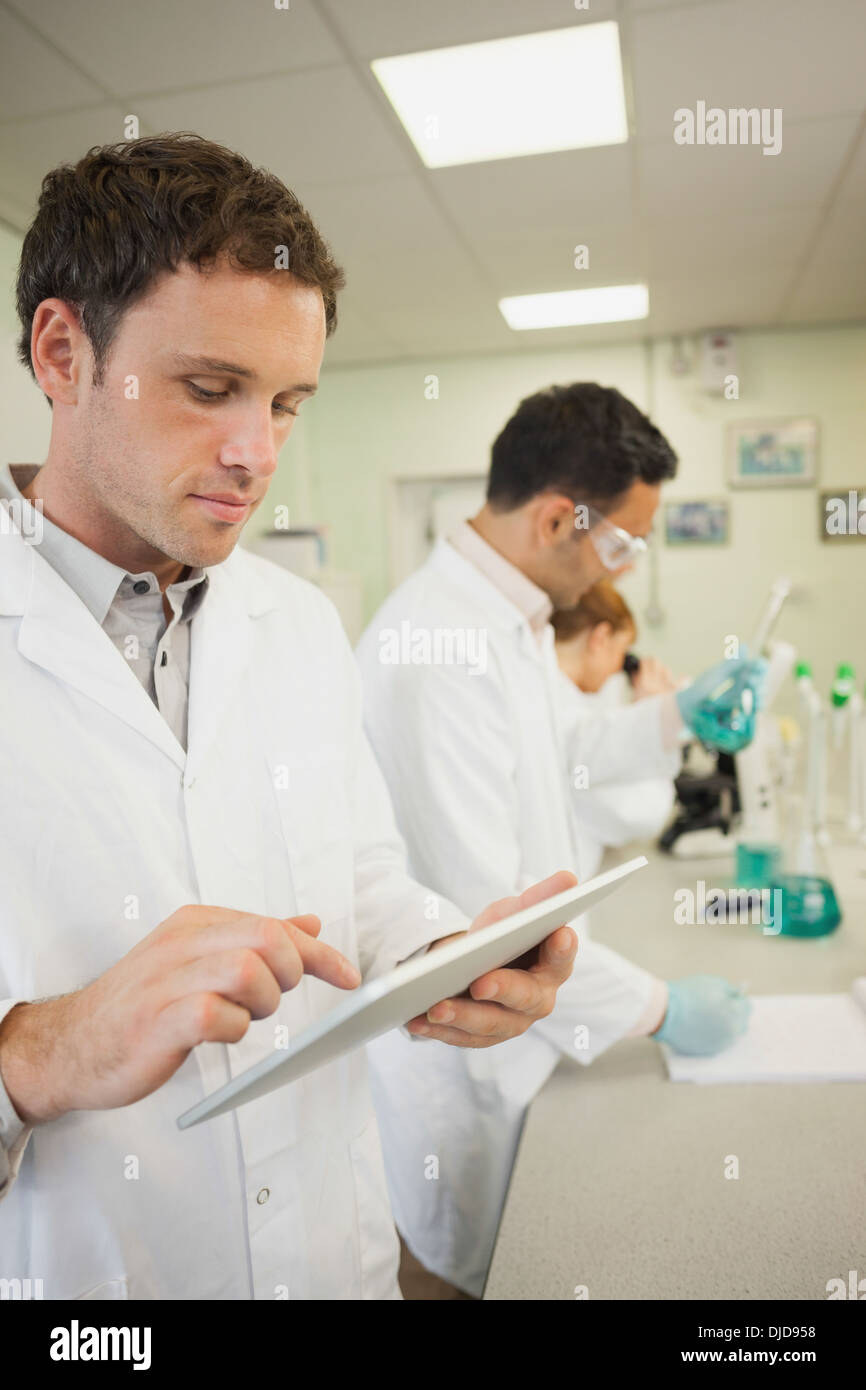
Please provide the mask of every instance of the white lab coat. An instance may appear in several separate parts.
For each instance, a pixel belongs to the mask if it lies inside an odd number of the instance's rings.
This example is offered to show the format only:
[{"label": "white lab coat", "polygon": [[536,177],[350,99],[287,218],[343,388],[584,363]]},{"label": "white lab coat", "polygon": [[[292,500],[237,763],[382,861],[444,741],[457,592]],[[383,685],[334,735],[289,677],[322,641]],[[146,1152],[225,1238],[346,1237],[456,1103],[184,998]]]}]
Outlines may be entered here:
[{"label": "white lab coat", "polygon": [[[613,781],[583,788],[580,795],[573,798],[572,807],[579,828],[581,852],[581,868],[584,876],[592,876],[598,872],[606,849],[623,847],[634,841],[645,841],[659,834],[669,819],[675,800],[675,789],[672,776],[659,776],[624,782]],[[586,719],[606,711],[632,707],[627,678],[618,675],[611,677],[598,692],[583,692],[560,670],[564,685],[563,704],[574,702],[575,710]]]},{"label": "white lab coat", "polygon": [[[358,644],[368,733],[392,794],[398,825],[407,843],[413,873],[469,913],[563,867],[586,879],[573,771],[580,764],[590,769],[590,784],[675,775],[680,753],[664,751],[658,698],[590,719],[556,664],[552,627],[546,627],[541,650],[524,615],[474,566],[445,541],[438,542],[427,562],[388,598]],[[491,1049],[460,1050],[392,1032],[370,1045],[371,1079],[382,1131],[389,1185],[397,1224],[416,1256],[434,1272],[474,1294],[481,1293],[525,1109],[565,1053],[585,1064],[632,1029],[646,1009],[652,986],[651,974],[589,938],[586,917],[577,924],[580,945],[573,977],[560,989],[554,1013],[523,1036]],[[452,665],[384,664],[383,631],[398,632],[406,621],[411,633],[475,629],[486,634],[487,669],[483,675]],[[621,896],[623,911],[640,911],[640,886]],[[575,1048],[575,1028],[587,1028]]]},{"label": "white lab coat", "polygon": [[[102,973],[180,905],[198,902],[282,917],[312,910],[323,919],[322,936],[371,975],[390,968],[444,929],[426,919],[427,892],[408,877],[386,790],[362,732],[358,671],[333,606],[313,586],[241,550],[210,572],[210,590],[192,625],[188,755],[184,751],[121,655],[75,594],[32,546],[7,529],[0,537],[0,760],[4,784],[0,821],[0,1007],[78,989]],[[295,1034],[345,996],[321,981],[307,978],[236,1045],[202,1044],[157,1093],[123,1109],[71,1113],[33,1130],[15,1183],[0,1204],[0,1277],[42,1279],[45,1298],[291,1299],[397,1298],[398,1252],[362,1050],[224,1116],[180,1132],[177,1116],[275,1047],[279,1024]],[[448,905],[444,930],[461,928],[466,920]]]}]

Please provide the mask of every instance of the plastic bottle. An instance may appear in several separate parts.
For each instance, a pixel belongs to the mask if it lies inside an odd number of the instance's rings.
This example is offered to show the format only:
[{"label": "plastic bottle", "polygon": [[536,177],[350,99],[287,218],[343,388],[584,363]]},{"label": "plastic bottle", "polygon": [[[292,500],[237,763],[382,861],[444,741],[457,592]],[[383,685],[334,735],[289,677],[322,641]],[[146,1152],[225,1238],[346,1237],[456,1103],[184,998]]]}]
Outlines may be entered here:
[{"label": "plastic bottle", "polygon": [[855,835],[862,829],[866,818],[866,800],[864,800],[864,702],[859,692],[855,688],[851,694],[847,705],[848,727],[848,798],[846,821],[846,829]]},{"label": "plastic bottle", "polygon": [[827,820],[837,827],[845,824],[847,817],[847,806],[850,789],[852,698],[855,694],[854,667],[849,663],[843,662],[838,665],[830,692],[830,733],[827,764]]},{"label": "plastic bottle", "polygon": [[805,727],[805,761],[802,798],[789,800],[789,817],[784,840],[784,868],[773,876],[771,887],[771,915],[781,934],[808,937],[828,934],[839,925],[842,915],[830,875],[823,847],[825,836],[827,757],[827,723],[824,705],[813,684],[811,669],[806,662],[797,665],[795,676]]}]

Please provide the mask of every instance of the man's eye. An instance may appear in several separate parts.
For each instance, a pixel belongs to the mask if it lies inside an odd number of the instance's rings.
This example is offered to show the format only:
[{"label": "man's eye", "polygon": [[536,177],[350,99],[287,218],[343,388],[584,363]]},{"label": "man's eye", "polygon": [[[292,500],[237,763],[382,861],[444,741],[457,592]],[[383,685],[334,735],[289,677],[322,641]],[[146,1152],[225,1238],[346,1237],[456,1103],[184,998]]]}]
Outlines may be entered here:
[{"label": "man's eye", "polygon": [[[231,394],[227,391],[216,392],[205,389],[192,382],[187,382],[188,387],[194,398],[204,401],[213,401],[227,398]],[[274,402],[272,408],[279,414],[297,415],[298,411]]]},{"label": "man's eye", "polygon": [[187,384],[191,392],[197,399],[206,400],[221,399],[227,397],[228,391],[218,392],[209,391],[189,381]]}]

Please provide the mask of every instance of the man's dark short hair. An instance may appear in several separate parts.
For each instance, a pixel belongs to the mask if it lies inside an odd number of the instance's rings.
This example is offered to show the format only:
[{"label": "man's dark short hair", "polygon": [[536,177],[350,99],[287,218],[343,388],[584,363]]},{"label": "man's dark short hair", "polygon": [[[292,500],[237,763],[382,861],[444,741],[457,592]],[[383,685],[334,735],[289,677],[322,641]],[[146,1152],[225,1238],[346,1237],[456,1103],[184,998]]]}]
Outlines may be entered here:
[{"label": "man's dark short hair", "polygon": [[158,276],[186,262],[209,269],[221,255],[239,270],[264,273],[282,269],[300,283],[321,289],[328,336],[337,328],[336,297],[346,279],[302,203],[274,174],[255,167],[241,155],[190,132],[178,132],[91,148],[77,163],[61,165],[44,176],[36,215],[24,238],[16,285],[17,309],[21,324],[17,355],[35,378],[29,350],[34,314],[43,299],[59,298],[74,306],[94,353],[94,383],[101,384],[109,351],[125,311],[148,291]]},{"label": "man's dark short hair", "polygon": [[488,503],[497,511],[512,511],[542,492],[558,492],[576,502],[595,503],[602,511],[611,509],[614,501],[637,481],[654,484],[675,476],[678,458],[663,435],[640,410],[616,389],[589,382],[551,387],[524,398],[493,444],[487,492]]}]

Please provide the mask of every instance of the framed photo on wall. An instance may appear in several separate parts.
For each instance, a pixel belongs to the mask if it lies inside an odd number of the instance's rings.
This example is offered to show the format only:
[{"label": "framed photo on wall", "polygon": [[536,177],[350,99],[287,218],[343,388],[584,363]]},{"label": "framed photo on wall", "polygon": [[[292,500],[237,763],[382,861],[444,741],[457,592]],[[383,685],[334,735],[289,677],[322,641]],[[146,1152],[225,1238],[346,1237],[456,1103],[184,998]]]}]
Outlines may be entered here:
[{"label": "framed photo on wall", "polygon": [[723,498],[666,502],[664,508],[664,537],[666,545],[673,546],[694,545],[726,545],[730,539],[730,510],[728,501]]},{"label": "framed photo on wall", "polygon": [[816,420],[807,418],[791,418],[776,420],[754,421],[734,421],[728,427],[727,446],[728,483],[731,488],[811,486],[817,481],[818,426]]}]

